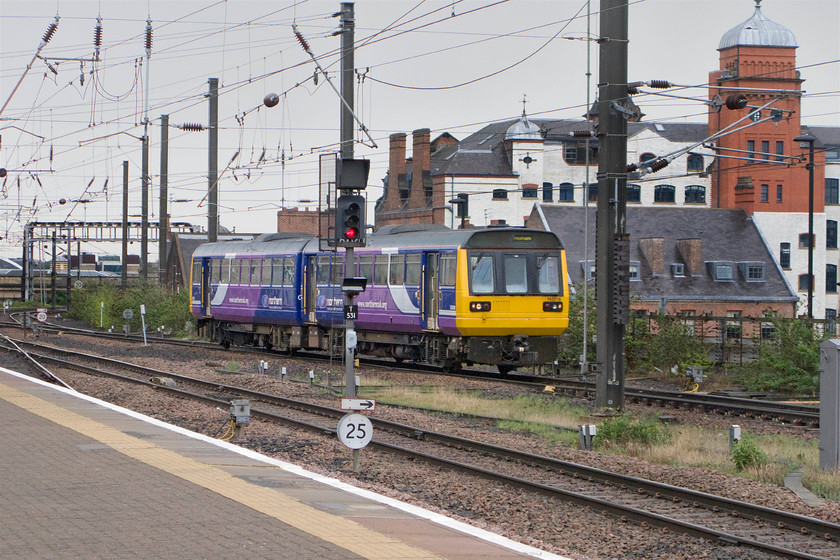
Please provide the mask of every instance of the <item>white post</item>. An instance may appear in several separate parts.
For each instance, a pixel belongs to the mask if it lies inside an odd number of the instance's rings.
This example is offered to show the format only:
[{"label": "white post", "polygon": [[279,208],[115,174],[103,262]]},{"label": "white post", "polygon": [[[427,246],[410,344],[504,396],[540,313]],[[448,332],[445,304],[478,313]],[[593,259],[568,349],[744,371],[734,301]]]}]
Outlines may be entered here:
[{"label": "white post", "polygon": [[141,318],[142,327],[144,340],[144,345],[147,345],[146,331],[145,322],[145,307],[142,303],[140,306]]}]

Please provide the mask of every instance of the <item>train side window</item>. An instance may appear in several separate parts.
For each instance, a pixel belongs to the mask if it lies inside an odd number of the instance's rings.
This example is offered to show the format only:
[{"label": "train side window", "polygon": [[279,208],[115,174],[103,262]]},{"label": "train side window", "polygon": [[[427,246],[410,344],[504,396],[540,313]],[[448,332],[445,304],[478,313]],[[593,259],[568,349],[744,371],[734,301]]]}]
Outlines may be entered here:
[{"label": "train side window", "polygon": [[240,285],[248,285],[250,282],[251,271],[250,266],[250,259],[241,259],[240,278]]},{"label": "train side window", "polygon": [[[332,261],[331,283],[334,285],[340,286],[342,283],[344,275],[344,270],[345,260],[343,255],[336,255]],[[353,274],[348,274],[349,276]]]},{"label": "train side window", "polygon": [[241,284],[241,279],[242,259],[233,259],[231,265],[231,277],[230,284]]},{"label": "train side window", "polygon": [[269,258],[265,258],[261,260],[261,285],[267,286],[271,284],[272,260]]},{"label": "train side window", "polygon": [[404,263],[404,255],[392,254],[390,256],[389,279],[389,285],[403,285],[405,276]]},{"label": "train side window", "polygon": [[527,257],[523,254],[504,255],[504,267],[505,289],[507,293],[514,294],[522,294],[528,292],[527,266]]},{"label": "train side window", "polygon": [[560,292],[559,271],[559,260],[557,256],[549,256],[539,256],[537,260],[538,278],[538,288],[540,293],[547,294],[556,294]]},{"label": "train side window", "polygon": [[477,294],[492,294],[495,290],[493,270],[493,257],[490,255],[470,255],[471,285],[472,293]]},{"label": "train side window", "polygon": [[286,286],[293,286],[295,282],[295,257],[286,257],[284,261],[282,283]]},{"label": "train side window", "polygon": [[388,259],[388,255],[383,254],[379,254],[374,256],[374,284],[380,286],[385,286],[388,281],[388,274],[389,268]]},{"label": "train side window", "polygon": [[232,259],[225,258],[221,260],[220,284],[230,284],[230,270],[232,263],[231,264]]},{"label": "train side window", "polygon": [[456,279],[456,254],[442,254],[440,258],[440,286],[454,286]]},{"label": "train side window", "polygon": [[271,258],[271,286],[278,286],[282,285],[283,281],[283,257],[279,258]]},{"label": "train side window", "polygon": [[372,284],[373,278],[373,255],[362,255],[359,259],[359,275],[367,279],[368,284]]},{"label": "train side window", "polygon": [[421,263],[421,254],[406,254],[406,273],[405,284],[413,286],[419,286],[420,282],[422,268]]},{"label": "train side window", "polygon": [[261,259],[251,259],[250,283],[253,285],[261,285],[261,267],[262,269]]},{"label": "train side window", "polygon": [[330,275],[329,277],[330,265],[331,256],[321,256],[317,258],[316,281],[316,285],[326,285],[329,283]]}]

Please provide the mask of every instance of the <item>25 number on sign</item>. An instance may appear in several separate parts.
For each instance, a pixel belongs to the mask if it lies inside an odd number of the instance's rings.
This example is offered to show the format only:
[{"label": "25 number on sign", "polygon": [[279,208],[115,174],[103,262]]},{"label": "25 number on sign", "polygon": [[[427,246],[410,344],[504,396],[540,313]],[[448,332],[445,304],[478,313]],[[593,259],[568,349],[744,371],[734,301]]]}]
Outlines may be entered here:
[{"label": "25 number on sign", "polygon": [[341,442],[350,449],[360,449],[364,447],[371,441],[373,431],[371,422],[367,417],[361,414],[351,413],[342,417],[338,425],[338,436]]}]

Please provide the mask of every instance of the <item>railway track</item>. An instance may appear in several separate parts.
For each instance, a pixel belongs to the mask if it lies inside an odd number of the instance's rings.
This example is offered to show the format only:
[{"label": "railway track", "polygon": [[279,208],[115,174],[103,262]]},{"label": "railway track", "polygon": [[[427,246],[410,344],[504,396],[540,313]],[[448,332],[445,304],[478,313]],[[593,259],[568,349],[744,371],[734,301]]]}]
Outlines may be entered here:
[{"label": "railway track", "polygon": [[[408,457],[553,499],[567,501],[628,522],[659,527],[705,539],[720,546],[744,546],[783,558],[840,559],[840,526],[812,518],[577,464],[457,437],[417,427],[369,417],[376,431],[372,446],[381,451]],[[142,384],[183,397],[199,400],[215,407],[227,406],[231,398],[246,398],[252,401],[252,416],[266,421],[285,423],[321,434],[335,435],[335,420],[345,413],[338,409],[152,369],[116,360],[50,348],[41,348],[42,354],[29,353],[40,361],[99,375],[109,375],[124,381]],[[174,379],[175,387],[153,383],[150,378]],[[95,367],[84,362],[96,362]]]},{"label": "railway track", "polygon": [[[625,392],[625,399],[630,402],[665,409],[692,409],[703,412],[738,417],[754,418],[797,426],[819,428],[819,406],[700,393],[628,388]],[[515,384],[532,387],[539,392],[549,385],[554,393],[587,398],[594,398],[596,384],[575,379],[538,376],[514,373],[501,376],[497,373],[478,370],[472,371],[467,370],[460,374],[446,374],[470,379],[487,378],[497,382]],[[121,333],[108,333],[87,329],[69,328],[47,323],[39,325],[40,330],[139,342],[144,342],[143,335],[128,335]],[[361,359],[364,365],[370,367],[385,367],[392,370],[443,374],[441,369],[421,365],[411,366],[378,359]],[[213,342],[181,340],[163,337],[147,337],[148,343],[218,349],[219,345]],[[321,354],[301,352],[292,357],[284,354],[284,358],[318,361],[331,359]],[[265,355],[265,349],[231,348],[228,352]],[[0,323],[0,326],[9,326],[9,323]]]}]

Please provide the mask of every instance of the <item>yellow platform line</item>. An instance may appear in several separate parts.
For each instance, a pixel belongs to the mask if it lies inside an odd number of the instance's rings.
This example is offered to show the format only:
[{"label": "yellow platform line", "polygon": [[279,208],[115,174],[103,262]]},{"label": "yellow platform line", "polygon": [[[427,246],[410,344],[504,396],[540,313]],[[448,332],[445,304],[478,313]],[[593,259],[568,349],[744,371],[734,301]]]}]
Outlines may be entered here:
[{"label": "yellow platform line", "polygon": [[223,471],[148,442],[128,435],[118,430],[62,408],[37,397],[0,384],[0,398],[27,411],[107,445],[125,455],[219,494],[323,540],[368,559],[440,559],[441,557],[366,528],[350,520],[321,511],[274,490],[263,488],[235,477]]}]

